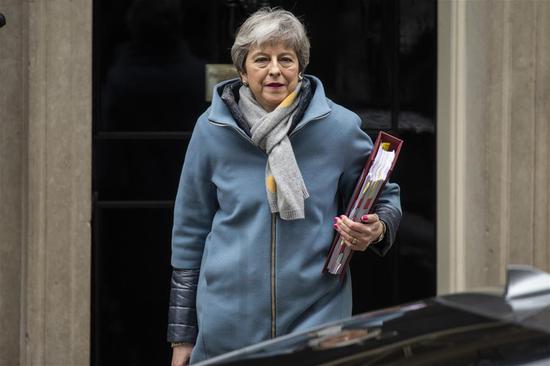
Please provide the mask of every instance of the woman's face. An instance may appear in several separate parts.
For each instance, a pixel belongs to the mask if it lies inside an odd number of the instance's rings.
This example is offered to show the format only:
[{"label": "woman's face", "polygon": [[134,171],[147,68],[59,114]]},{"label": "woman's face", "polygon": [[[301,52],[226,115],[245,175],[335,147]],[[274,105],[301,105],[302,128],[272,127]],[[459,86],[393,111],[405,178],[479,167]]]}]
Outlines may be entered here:
[{"label": "woman's face", "polygon": [[288,48],[282,43],[275,43],[277,44],[251,48],[245,60],[245,72],[241,73],[242,82],[247,82],[252,93],[260,105],[267,111],[272,111],[296,88],[299,76],[299,63],[298,58],[295,52],[292,48]]}]

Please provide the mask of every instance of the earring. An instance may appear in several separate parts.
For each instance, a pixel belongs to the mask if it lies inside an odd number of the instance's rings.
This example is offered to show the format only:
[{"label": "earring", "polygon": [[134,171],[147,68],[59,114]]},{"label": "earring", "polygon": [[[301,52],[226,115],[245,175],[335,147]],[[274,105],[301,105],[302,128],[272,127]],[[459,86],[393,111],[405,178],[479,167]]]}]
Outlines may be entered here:
[{"label": "earring", "polygon": [[303,76],[302,73],[299,73],[298,77],[299,81],[302,81],[303,80]]},{"label": "earring", "polygon": [[249,85],[247,81],[242,81],[242,84],[246,87],[250,86]]}]

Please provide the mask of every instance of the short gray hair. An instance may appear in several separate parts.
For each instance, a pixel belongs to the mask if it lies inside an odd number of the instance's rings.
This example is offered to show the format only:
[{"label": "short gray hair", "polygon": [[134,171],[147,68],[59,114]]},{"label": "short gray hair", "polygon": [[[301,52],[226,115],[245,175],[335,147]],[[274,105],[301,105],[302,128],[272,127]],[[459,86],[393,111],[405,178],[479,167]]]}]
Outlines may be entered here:
[{"label": "short gray hair", "polygon": [[282,9],[274,8],[262,8],[251,15],[241,26],[238,30],[236,36],[235,41],[231,49],[231,55],[233,63],[239,72],[245,72],[244,67],[246,58],[248,53],[252,47],[258,47],[279,42],[283,42],[285,46],[293,48],[298,57],[300,71],[303,71],[309,63],[310,51],[310,43],[306,33],[304,25],[290,12]]}]

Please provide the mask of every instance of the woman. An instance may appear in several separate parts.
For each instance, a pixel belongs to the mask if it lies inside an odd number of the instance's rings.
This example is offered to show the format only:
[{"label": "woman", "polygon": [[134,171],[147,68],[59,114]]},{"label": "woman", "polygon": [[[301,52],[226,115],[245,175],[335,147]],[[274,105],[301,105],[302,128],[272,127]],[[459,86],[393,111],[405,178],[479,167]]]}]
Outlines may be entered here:
[{"label": "woman", "polygon": [[370,246],[382,255],[391,247],[401,215],[398,185],[388,183],[377,204],[376,213],[365,217],[362,223],[354,222],[345,216],[335,217],[349,198],[365,161],[372,148],[372,141],[360,128],[361,121],[357,115],[327,99],[320,79],[302,74],[309,61],[309,42],[302,24],[289,12],[276,9],[262,9],[251,16],[240,28],[231,51],[233,62],[240,74],[240,80],[230,80],[216,86],[211,107],[198,119],[186,156],[175,205],[172,250],[173,273],[168,338],[173,346],[173,365],[186,365],[188,356],[194,362],[261,341],[350,316],[352,306],[349,273],[342,282],[338,277],[321,271],[336,228],[353,250],[363,251]]}]

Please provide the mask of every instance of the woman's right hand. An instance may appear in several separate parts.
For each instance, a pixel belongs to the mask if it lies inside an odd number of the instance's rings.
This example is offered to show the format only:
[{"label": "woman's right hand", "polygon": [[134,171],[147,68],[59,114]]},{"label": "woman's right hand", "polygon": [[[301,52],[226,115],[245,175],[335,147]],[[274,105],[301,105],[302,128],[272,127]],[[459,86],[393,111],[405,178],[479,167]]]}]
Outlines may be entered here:
[{"label": "woman's right hand", "polygon": [[172,361],[171,366],[187,366],[189,361],[190,356],[193,348],[193,344],[181,344],[174,347],[173,346],[173,350]]}]

